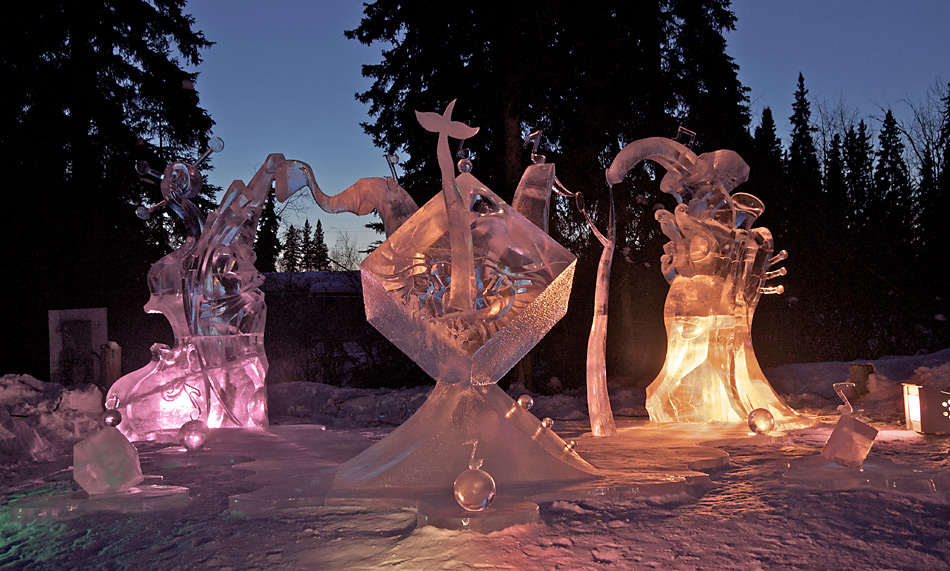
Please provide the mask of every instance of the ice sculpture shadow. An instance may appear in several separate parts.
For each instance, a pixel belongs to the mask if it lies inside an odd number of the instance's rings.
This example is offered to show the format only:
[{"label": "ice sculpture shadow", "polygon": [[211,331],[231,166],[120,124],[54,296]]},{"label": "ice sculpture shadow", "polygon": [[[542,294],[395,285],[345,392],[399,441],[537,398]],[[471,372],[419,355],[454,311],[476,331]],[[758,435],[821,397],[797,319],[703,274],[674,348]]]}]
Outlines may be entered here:
[{"label": "ice sculpture shadow", "polygon": [[671,286],[663,309],[668,338],[666,361],[658,376],[647,389],[646,407],[653,422],[746,422],[751,410],[768,408],[781,428],[812,423],[787,406],[771,387],[757,361],[752,347],[751,328],[754,311],[762,294],[783,293],[783,286],[766,287],[765,280],[785,274],[785,268],[769,271],[771,266],[787,257],[784,251],[774,256],[772,234],[765,228],[751,228],[765,205],[753,195],[731,192],[748,178],[749,167],[734,151],[722,150],[696,156],[689,148],[670,139],[656,137],[634,141],[619,153],[607,171],[608,184],[618,184],[630,170],[643,160],[654,160],[668,171],[661,182],[661,190],[673,195],[679,203],[672,213],[662,209],[654,214],[669,241],[661,258],[661,270]]},{"label": "ice sculpture shadow", "polygon": [[[260,287],[264,278],[255,268],[254,239],[262,209],[279,167],[286,162],[281,154],[271,154],[247,185],[237,179],[230,185],[217,209],[206,219],[190,200],[200,191],[201,177],[195,165],[182,162],[171,163],[161,175],[144,165],[139,171],[160,178],[164,203],[182,219],[188,237],[180,247],[155,263],[147,274],[150,299],[145,306],[146,312],[163,314],[173,328],[174,346],[157,343],[151,347],[152,357],[147,366],[121,377],[108,391],[107,402],[117,400],[123,419],[118,428],[131,440],[177,439],[177,432],[187,421],[201,419],[209,428],[266,426],[267,414],[265,378],[268,366],[264,350],[266,307]],[[139,208],[139,216],[146,218],[152,209]]]},{"label": "ice sculpture shadow", "polygon": [[310,168],[304,162],[278,176],[278,190],[285,186],[287,193],[307,185],[322,208],[330,212],[381,213],[388,239],[362,262],[361,271],[367,320],[438,382],[425,403],[413,416],[385,438],[340,467],[333,486],[333,495],[410,498],[437,492],[452,498],[454,478],[467,469],[472,441],[477,439],[479,455],[501,489],[510,490],[544,483],[589,480],[597,472],[549,428],[504,393],[496,384],[549,330],[566,313],[576,258],[546,234],[548,206],[554,175],[554,165],[533,165],[525,172],[514,201],[530,218],[508,205],[469,172],[472,162],[462,159],[456,176],[447,138],[466,139],[478,130],[451,119],[454,100],[443,114],[416,112],[421,126],[438,135],[438,159],[444,188],[418,211],[395,179],[365,179],[331,198],[318,189]]}]

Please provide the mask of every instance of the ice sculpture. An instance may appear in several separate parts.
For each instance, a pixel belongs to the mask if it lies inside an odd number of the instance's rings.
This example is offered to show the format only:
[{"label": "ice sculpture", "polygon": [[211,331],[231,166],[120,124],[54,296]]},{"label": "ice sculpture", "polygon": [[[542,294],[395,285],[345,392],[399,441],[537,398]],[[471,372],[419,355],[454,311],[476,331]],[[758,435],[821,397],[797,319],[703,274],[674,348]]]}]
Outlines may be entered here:
[{"label": "ice sculpture", "polygon": [[[253,243],[262,208],[278,170],[287,166],[282,154],[271,154],[247,185],[236,179],[225,193],[218,209],[205,218],[189,199],[199,192],[202,178],[196,167],[212,151],[223,147],[219,140],[194,165],[182,162],[171,163],[161,175],[144,165],[139,171],[160,178],[164,202],[182,219],[188,235],[183,245],[154,264],[147,275],[151,296],[145,308],[148,313],[162,313],[171,325],[175,340],[174,348],[160,343],[153,345],[150,364],[119,379],[110,389],[108,399],[117,398],[124,421],[117,427],[131,440],[152,440],[165,433],[173,442],[184,423],[201,419],[209,428],[261,426],[267,424],[265,376],[268,369],[263,340],[266,308],[260,288],[264,277],[255,269]],[[139,215],[147,218],[152,209],[140,208]]]},{"label": "ice sculpture", "polygon": [[[397,430],[340,468],[333,487],[340,493],[357,493],[369,490],[446,490],[451,493],[456,476],[467,467],[464,457],[450,452],[476,439],[479,453],[501,486],[529,485],[538,482],[588,479],[595,471],[554,433],[497,387],[496,381],[521,359],[566,312],[576,258],[539,228],[547,211],[544,182],[554,167],[536,164],[525,173],[515,202],[530,206],[531,221],[508,205],[471,174],[471,161],[458,161],[461,172],[456,178],[447,139],[472,137],[478,130],[451,119],[454,100],[443,114],[416,112],[419,123],[438,136],[438,161],[442,175],[442,191],[398,227],[361,265],[367,320],[439,382],[421,408]],[[403,205],[394,179],[348,188],[349,198],[374,205],[389,192]],[[298,172],[289,178],[289,188],[316,187],[308,167],[301,163]],[[334,207],[353,212],[363,208],[341,197]]]},{"label": "ice sculpture", "polygon": [[[588,341],[586,367],[587,399],[592,435],[600,437],[613,436],[617,431],[610,404],[607,387],[605,354],[606,348],[607,318],[610,273],[616,243],[615,236],[616,220],[612,188],[609,193],[610,211],[606,236],[596,227],[586,211],[583,195],[579,192],[571,192],[555,177],[553,165],[545,165],[545,157],[537,153],[543,131],[539,130],[527,135],[523,146],[532,145],[531,158],[535,168],[541,166],[550,167],[550,178],[546,185],[547,190],[545,198],[549,197],[552,189],[560,195],[575,199],[576,208],[584,217],[593,234],[603,246],[597,274],[592,325]],[[519,201],[516,194],[515,205],[519,211],[539,211],[540,208],[524,200]],[[538,216],[544,220],[543,228],[547,233],[547,200]]]},{"label": "ice sculpture", "polygon": [[661,190],[673,195],[679,203],[673,212],[658,210],[655,216],[670,241],[665,245],[660,267],[671,286],[663,309],[669,341],[663,370],[648,388],[646,405],[652,421],[660,422],[746,422],[750,412],[761,407],[770,411],[779,427],[804,420],[773,391],[754,356],[750,330],[754,311],[762,293],[783,293],[782,286],[764,287],[765,280],[785,274],[785,268],[769,271],[769,267],[787,257],[784,251],[773,257],[772,236],[767,229],[750,227],[765,208],[762,202],[750,194],[731,192],[748,177],[749,167],[734,151],[722,150],[698,155],[674,140],[656,137],[638,140],[622,149],[606,172],[609,185],[618,184],[632,168],[645,159],[657,162],[668,171],[661,181]]}]

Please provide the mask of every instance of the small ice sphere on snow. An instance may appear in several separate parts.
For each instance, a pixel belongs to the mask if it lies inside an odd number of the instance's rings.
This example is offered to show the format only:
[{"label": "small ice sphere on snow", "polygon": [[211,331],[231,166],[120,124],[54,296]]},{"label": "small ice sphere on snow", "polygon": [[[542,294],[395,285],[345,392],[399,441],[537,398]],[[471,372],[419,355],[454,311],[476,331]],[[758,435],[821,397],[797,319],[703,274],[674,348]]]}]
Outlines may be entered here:
[{"label": "small ice sphere on snow", "polygon": [[181,428],[179,432],[179,440],[184,447],[190,451],[201,448],[205,443],[208,433],[208,429],[204,422],[197,420],[192,420],[185,423]]},{"label": "small ice sphere on snow", "polygon": [[762,408],[758,408],[750,411],[748,418],[748,427],[756,434],[763,434],[767,433],[773,429],[775,425],[774,416],[768,409]]},{"label": "small ice sphere on snow", "polygon": [[127,490],[144,480],[137,450],[114,426],[107,426],[74,446],[73,475],[76,482],[90,495],[120,492]]},{"label": "small ice sphere on snow", "polygon": [[456,500],[461,507],[468,511],[481,511],[487,508],[493,501],[496,491],[496,485],[491,475],[480,469],[470,469],[461,473],[454,482],[454,491]]}]

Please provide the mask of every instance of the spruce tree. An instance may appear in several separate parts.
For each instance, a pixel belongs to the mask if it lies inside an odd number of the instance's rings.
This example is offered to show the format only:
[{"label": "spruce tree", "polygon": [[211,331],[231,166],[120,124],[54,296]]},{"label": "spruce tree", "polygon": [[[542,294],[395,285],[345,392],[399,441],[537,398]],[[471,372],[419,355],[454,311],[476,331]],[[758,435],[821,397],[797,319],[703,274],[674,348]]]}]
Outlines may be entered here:
[{"label": "spruce tree", "polygon": [[47,311],[53,309],[107,306],[111,338],[127,349],[128,362],[142,362],[135,348],[145,315],[140,310],[148,295],[145,278],[148,267],[169,250],[169,225],[160,223],[169,217],[164,214],[145,224],[133,214],[137,203],[155,204],[162,198],[157,186],[142,184],[133,168],[137,160],[148,160],[158,171],[175,158],[194,158],[206,142],[213,122],[202,107],[194,84],[198,77],[181,66],[201,64],[201,52],[212,45],[184,12],[185,0],[104,0],[93,2],[53,1],[14,3],[4,9],[5,32],[0,37],[0,74],[4,79],[4,96],[0,105],[0,170],[23,181],[23,188],[6,194],[6,208],[21,215],[7,217],[0,267],[17,272],[17,279],[5,279],[0,296],[11,308],[6,317],[18,327],[5,327],[0,342],[5,349],[0,369],[47,378],[49,365]]},{"label": "spruce tree", "polygon": [[789,119],[792,127],[789,147],[788,164],[787,168],[791,184],[795,185],[794,196],[796,200],[803,201],[815,200],[821,188],[821,177],[817,153],[812,134],[815,130],[811,123],[811,114],[810,103],[807,98],[808,91],[805,87],[804,76],[800,73],[792,107],[794,112]]},{"label": "spruce tree", "polygon": [[893,240],[908,246],[911,241],[913,216],[911,190],[908,171],[904,158],[904,148],[899,128],[891,110],[887,110],[879,133],[876,168],[874,174],[874,190],[869,210],[869,218],[872,224],[879,224],[882,231]]},{"label": "spruce tree", "polygon": [[278,235],[280,219],[276,212],[276,199],[275,194],[272,189],[266,200],[261,215],[255,242],[256,264],[257,269],[262,272],[276,272],[278,257],[282,248]]},{"label": "spruce tree", "polygon": [[295,272],[300,271],[302,254],[300,233],[294,225],[290,225],[285,234],[283,248],[283,253],[281,259],[281,269],[285,272]]},{"label": "spruce tree", "polygon": [[313,263],[313,269],[319,271],[327,271],[331,269],[330,265],[328,248],[326,243],[321,221],[318,219],[312,235],[311,244]]},{"label": "spruce tree", "polygon": [[312,234],[312,228],[309,222],[309,219],[305,219],[305,223],[299,235],[300,249],[300,256],[299,271],[311,271],[315,270]]},{"label": "spruce tree", "polygon": [[863,237],[868,228],[867,219],[870,198],[873,185],[873,150],[870,133],[865,122],[861,120],[856,129],[852,125],[845,135],[843,146],[843,156],[845,168],[845,177],[850,208],[848,212],[848,229]]}]

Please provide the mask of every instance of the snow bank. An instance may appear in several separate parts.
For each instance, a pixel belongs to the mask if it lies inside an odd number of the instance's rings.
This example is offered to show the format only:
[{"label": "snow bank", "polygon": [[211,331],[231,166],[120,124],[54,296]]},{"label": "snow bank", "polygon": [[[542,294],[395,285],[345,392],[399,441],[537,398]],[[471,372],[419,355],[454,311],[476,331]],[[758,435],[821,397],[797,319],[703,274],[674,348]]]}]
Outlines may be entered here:
[{"label": "snow bank", "polygon": [[0,378],[0,465],[11,465],[24,461],[39,461],[52,460],[63,457],[75,443],[89,435],[101,426],[102,406],[102,393],[96,385],[84,385],[66,388],[59,384],[40,381],[29,375],[5,375]]}]

